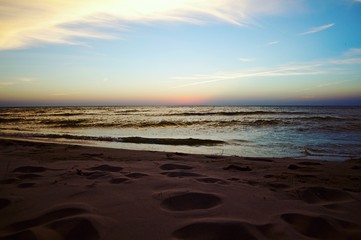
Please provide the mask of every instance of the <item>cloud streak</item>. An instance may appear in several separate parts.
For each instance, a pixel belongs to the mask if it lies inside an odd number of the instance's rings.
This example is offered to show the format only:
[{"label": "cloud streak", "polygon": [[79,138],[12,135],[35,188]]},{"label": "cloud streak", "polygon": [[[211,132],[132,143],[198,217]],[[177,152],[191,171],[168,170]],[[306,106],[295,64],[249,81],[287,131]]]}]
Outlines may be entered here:
[{"label": "cloud streak", "polygon": [[61,92],[57,93],[53,93],[49,94],[49,96],[58,97],[69,96],[78,94],[78,92]]},{"label": "cloud streak", "polygon": [[361,65],[361,58],[353,58],[349,57],[347,58],[343,58],[331,59],[305,64],[301,64],[278,66],[274,68],[266,68],[254,70],[241,71],[235,72],[220,72],[212,74],[197,74],[192,76],[184,77],[175,77],[171,78],[172,80],[183,81],[187,81],[187,83],[175,85],[171,88],[181,88],[212,83],[221,81],[241,79],[246,79],[258,77],[268,78],[269,77],[279,77],[302,76],[308,76],[326,74],[336,74],[348,69],[340,68],[335,67],[339,65],[344,67],[357,65]]},{"label": "cloud streak", "polygon": [[[66,0],[62,1],[44,0],[2,0],[0,4],[0,33],[0,50],[26,48],[46,43],[55,44],[80,45],[84,44],[80,39],[85,38],[112,39],[122,38],[121,33],[131,24],[135,23],[140,24],[158,21],[177,22],[183,22],[191,24],[201,24],[213,21],[219,21],[240,26],[252,24],[254,15],[263,14],[276,14],[290,8],[295,4],[285,0],[270,0],[266,2],[259,0],[157,0],[150,1],[146,0],[124,0],[120,1],[110,0],[82,0],[74,1]],[[108,32],[109,28],[120,31],[116,35],[113,31]]]},{"label": "cloud streak", "polygon": [[198,85],[228,80],[240,79],[244,78],[265,77],[272,77],[295,76],[318,75],[328,73],[324,70],[318,69],[316,68],[320,66],[320,64],[314,64],[310,65],[306,65],[284,66],[280,66],[273,69],[268,69],[248,71],[230,72],[219,73],[208,75],[196,75],[188,77],[173,77],[172,80],[190,80],[194,82],[174,86],[173,88],[181,88]]},{"label": "cloud streak", "polygon": [[300,35],[307,35],[317,33],[323,31],[332,27],[336,24],[335,23],[331,23],[329,24],[328,24],[316,27],[311,28],[307,31],[299,34]]},{"label": "cloud streak", "polygon": [[361,48],[352,48],[350,49],[346,52],[343,54],[348,57],[349,57],[361,55]]},{"label": "cloud streak", "polygon": [[0,86],[10,86],[16,84],[13,82],[0,82]]},{"label": "cloud streak", "polygon": [[21,77],[17,79],[20,81],[23,82],[32,82],[36,79],[29,77]]},{"label": "cloud streak", "polygon": [[243,63],[252,62],[254,61],[254,59],[248,58],[240,58],[239,61]]},{"label": "cloud streak", "polygon": [[280,43],[280,41],[271,41],[273,42],[269,42],[268,45],[275,45]]},{"label": "cloud streak", "polygon": [[0,81],[0,87],[13,86],[13,85],[24,84],[30,83],[34,82],[35,79],[34,78],[26,77],[18,77],[20,78],[13,79],[10,81]]},{"label": "cloud streak", "polygon": [[317,89],[328,88],[326,87],[334,86],[342,84],[346,82],[350,82],[347,80],[341,80],[343,81],[330,82],[322,84],[317,85],[310,88],[306,88],[301,91],[311,91]]}]

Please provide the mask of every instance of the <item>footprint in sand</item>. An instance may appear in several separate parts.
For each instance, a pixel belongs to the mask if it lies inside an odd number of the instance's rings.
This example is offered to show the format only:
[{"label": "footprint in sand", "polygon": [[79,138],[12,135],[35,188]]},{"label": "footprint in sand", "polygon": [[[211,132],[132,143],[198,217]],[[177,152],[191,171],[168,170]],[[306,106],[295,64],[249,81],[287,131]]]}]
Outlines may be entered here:
[{"label": "footprint in sand", "polygon": [[290,188],[290,186],[284,183],[278,182],[272,182],[264,184],[264,185],[268,187],[269,187],[271,191],[275,191],[282,190]]},{"label": "footprint in sand", "polygon": [[354,223],[341,220],[337,219],[327,216],[313,216],[296,213],[287,213],[282,215],[281,214],[281,219],[288,223],[291,227],[302,235],[316,239],[361,239],[361,226]]},{"label": "footprint in sand", "polygon": [[100,165],[98,166],[89,168],[86,170],[94,170],[98,171],[111,172],[118,172],[124,169],[121,167],[116,166],[104,165]]},{"label": "footprint in sand", "polygon": [[92,179],[107,178],[111,176],[108,172],[97,171],[95,172],[85,173],[87,179]]},{"label": "footprint in sand", "polygon": [[165,170],[186,170],[191,169],[194,167],[182,164],[168,163],[162,165],[161,164],[160,169]]},{"label": "footprint in sand", "polygon": [[259,225],[252,224],[248,222],[244,222],[231,219],[207,219],[191,223],[173,232],[172,236],[177,239],[195,239],[229,240],[240,239],[247,239],[251,240],[256,239],[361,239],[361,226],[354,223],[328,217],[311,216],[295,213],[287,213],[281,215],[281,219],[286,223],[286,225],[278,223],[270,223]]},{"label": "footprint in sand", "polygon": [[31,182],[21,182],[21,181],[28,180],[32,181],[33,180],[43,177],[43,176],[36,173],[48,171],[49,169],[43,167],[37,166],[22,166],[13,170],[14,173],[18,173],[19,175],[15,176],[17,177],[5,179],[0,182],[2,184],[10,184],[20,182],[17,186],[19,188],[28,188],[32,187],[37,183]]},{"label": "footprint in sand", "polygon": [[22,174],[17,176],[17,178],[22,179],[20,180],[30,179],[34,179],[43,177],[42,175],[31,173],[27,173],[29,174]]},{"label": "footprint in sand", "polygon": [[169,177],[180,177],[178,178],[187,177],[198,177],[203,176],[200,174],[191,172],[179,171],[172,171],[173,170],[188,170],[194,168],[191,166],[182,164],[172,163],[167,163],[160,166],[160,169],[165,170],[171,171],[171,172],[164,172],[160,173]]},{"label": "footprint in sand", "polygon": [[30,173],[41,172],[45,172],[43,171],[49,170],[47,168],[38,166],[21,166],[23,167],[19,167],[13,170],[13,172]]},{"label": "footprint in sand", "polygon": [[100,171],[85,171],[78,169],[76,169],[76,173],[77,175],[86,177],[88,179],[94,179],[103,178],[107,178],[111,176],[108,172]]},{"label": "footprint in sand", "polygon": [[125,183],[129,182],[129,179],[127,178],[123,178],[119,177],[121,178],[114,178],[109,181],[110,183],[115,184]]},{"label": "footprint in sand", "polygon": [[32,182],[28,182],[26,183],[21,183],[16,186],[19,188],[30,188],[34,186],[35,185],[37,184]]},{"label": "footprint in sand", "polygon": [[99,233],[93,223],[91,212],[81,206],[72,206],[68,207],[64,206],[59,208],[51,209],[39,216],[28,220],[16,222],[10,225],[5,230],[9,233],[5,236],[0,236],[0,240],[40,239],[37,237],[41,235],[41,239],[59,239],[63,239],[67,240],[74,239],[83,239],[96,240],[100,238]]},{"label": "footprint in sand", "polygon": [[224,185],[228,184],[228,182],[224,180],[216,178],[206,177],[202,178],[197,178],[196,180],[203,183],[218,184]]},{"label": "footprint in sand", "polygon": [[[316,167],[323,164],[317,163],[307,162],[300,162],[299,165],[293,164],[290,164],[288,167],[289,170],[299,171],[308,172],[316,172],[321,171]],[[304,165],[302,166],[298,166],[300,165]]]},{"label": "footprint in sand", "polygon": [[11,184],[19,181],[19,179],[17,178],[8,178],[6,179],[5,179],[1,181],[0,180],[0,184]]},{"label": "footprint in sand", "polygon": [[247,222],[244,222],[231,219],[205,219],[207,220],[195,222],[185,226],[173,232],[172,236],[178,239],[193,239],[226,240],[245,239],[249,240],[262,239],[291,239],[286,234],[280,231],[280,227],[274,224],[255,225]]},{"label": "footprint in sand", "polygon": [[252,169],[248,166],[245,167],[237,165],[232,164],[228,166],[223,168],[223,170],[238,171],[252,171]]},{"label": "footprint in sand", "polygon": [[316,162],[300,162],[297,164],[301,165],[310,166],[320,166],[323,164]]},{"label": "footprint in sand", "polygon": [[177,230],[173,232],[173,236],[178,239],[220,239],[224,240],[245,239],[250,239],[248,240],[258,239],[253,235],[252,235],[248,228],[248,224],[236,221],[207,221],[203,222],[198,222],[190,224]]},{"label": "footprint in sand", "polygon": [[202,175],[197,173],[189,172],[178,171],[176,172],[164,172],[160,174],[165,175],[169,177],[180,177],[178,178],[187,177],[200,177],[204,175]]},{"label": "footprint in sand", "polygon": [[0,198],[0,209],[4,208],[11,204],[11,201],[8,199],[4,198]]},{"label": "footprint in sand", "polygon": [[144,177],[148,176],[148,174],[140,173],[128,173],[130,174],[126,174],[125,176],[131,178],[135,178],[135,179]]},{"label": "footprint in sand", "polygon": [[85,169],[89,171],[84,171],[80,169],[76,169],[76,171],[77,175],[81,176],[85,176],[88,179],[92,179],[106,178],[110,178],[111,176],[110,172],[119,172],[123,169],[122,167],[106,165],[101,165]]},{"label": "footprint in sand", "polygon": [[336,189],[327,188],[323,187],[305,187],[307,188],[302,188],[297,190],[298,194],[301,199],[302,200],[310,204],[327,204],[337,202],[342,202],[349,201],[353,200],[353,197],[348,193],[347,192]]},{"label": "footprint in sand", "polygon": [[212,208],[220,204],[221,202],[221,198],[216,195],[208,193],[194,192],[187,192],[185,193],[179,193],[173,196],[168,197],[163,200],[161,204],[162,207],[168,210],[175,211],[184,211],[200,209],[207,209]]}]

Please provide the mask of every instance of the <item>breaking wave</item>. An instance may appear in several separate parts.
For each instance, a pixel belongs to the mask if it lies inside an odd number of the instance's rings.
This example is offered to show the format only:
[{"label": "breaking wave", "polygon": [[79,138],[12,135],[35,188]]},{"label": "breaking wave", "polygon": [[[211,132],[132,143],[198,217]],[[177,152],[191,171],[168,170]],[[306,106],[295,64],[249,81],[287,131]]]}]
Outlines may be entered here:
[{"label": "breaking wave", "polygon": [[306,146],[304,149],[304,154],[307,156],[316,156],[314,157],[321,156],[331,156],[336,157],[334,156],[342,157],[346,157],[359,156],[361,153],[361,144],[348,144],[347,146],[343,145],[331,144],[324,145],[320,144],[321,145],[313,146]]},{"label": "breaking wave", "polygon": [[238,116],[257,115],[300,115],[309,114],[309,112],[294,112],[276,111],[221,111],[217,112],[188,112],[178,113],[168,114],[168,116]]},{"label": "breaking wave", "polygon": [[[300,155],[313,157],[335,155],[350,156],[355,157],[361,154],[361,145],[359,145],[361,137],[361,107],[268,107],[198,106],[171,107],[133,106],[119,107],[64,107],[0,108],[0,136],[9,137],[38,139],[45,141],[88,143],[104,145],[116,145],[129,147],[167,150],[172,149],[171,145],[193,146],[200,150],[203,146],[217,146],[210,148],[204,147],[205,151],[223,149],[230,154],[253,156],[257,155],[270,156],[281,156]],[[107,144],[112,142],[128,143],[130,144]],[[240,142],[234,139],[245,139]]]}]

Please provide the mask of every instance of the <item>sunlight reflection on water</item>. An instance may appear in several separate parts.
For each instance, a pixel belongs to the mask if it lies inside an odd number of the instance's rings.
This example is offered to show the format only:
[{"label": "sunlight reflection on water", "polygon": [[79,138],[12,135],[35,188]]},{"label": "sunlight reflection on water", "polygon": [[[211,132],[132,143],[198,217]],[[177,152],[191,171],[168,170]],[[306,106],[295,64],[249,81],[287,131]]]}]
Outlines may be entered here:
[{"label": "sunlight reflection on water", "polygon": [[[186,152],[193,153],[234,155],[260,157],[296,157],[338,160],[359,157],[361,153],[361,107],[231,107],[227,106],[217,107],[212,106],[194,107],[147,107],[47,107],[25,108],[0,108],[0,135],[27,138],[45,138],[60,142],[76,142],[82,144],[92,144],[109,147],[148,150]],[[225,141],[221,144],[207,145],[203,140],[210,140]],[[138,142],[125,142],[126,137],[139,137]],[[197,139],[190,144],[184,139]],[[185,144],[174,144],[180,141]],[[168,143],[165,139],[170,139]]]}]

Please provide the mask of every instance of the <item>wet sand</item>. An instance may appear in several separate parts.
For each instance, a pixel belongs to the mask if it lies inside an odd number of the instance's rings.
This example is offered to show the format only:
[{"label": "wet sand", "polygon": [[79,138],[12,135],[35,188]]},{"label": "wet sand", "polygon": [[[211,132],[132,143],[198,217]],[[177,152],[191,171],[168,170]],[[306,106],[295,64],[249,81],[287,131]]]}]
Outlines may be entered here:
[{"label": "wet sand", "polygon": [[152,239],[361,239],[361,160],[354,160],[339,162],[284,159],[250,158],[125,150],[0,139],[0,239]]}]

